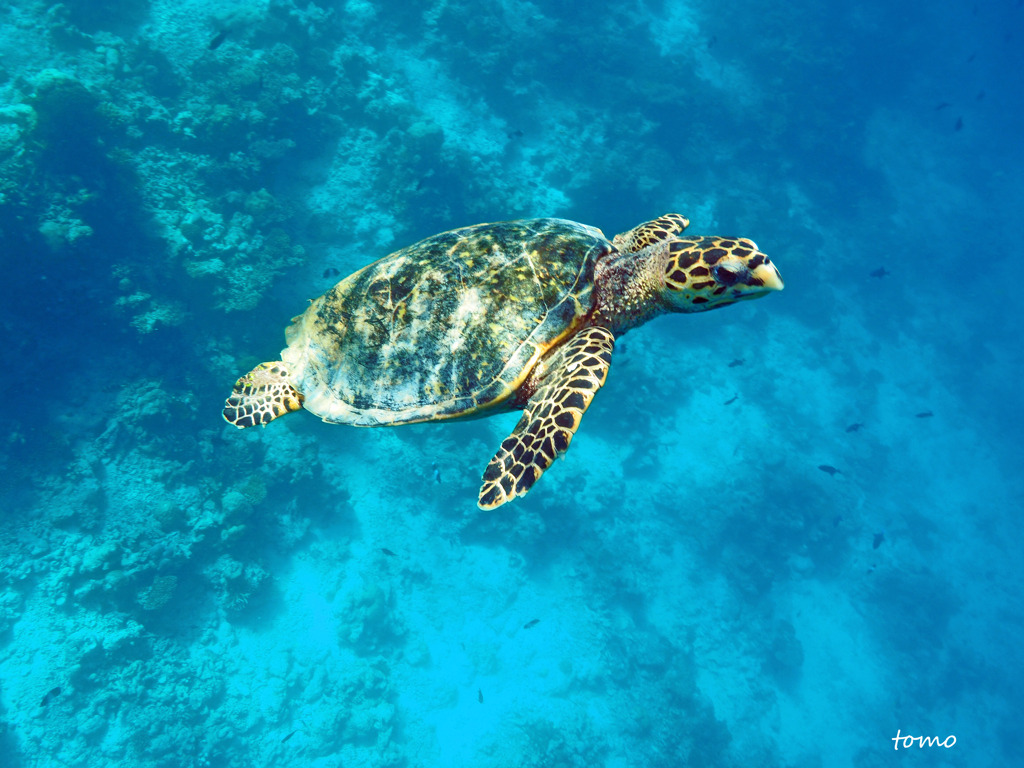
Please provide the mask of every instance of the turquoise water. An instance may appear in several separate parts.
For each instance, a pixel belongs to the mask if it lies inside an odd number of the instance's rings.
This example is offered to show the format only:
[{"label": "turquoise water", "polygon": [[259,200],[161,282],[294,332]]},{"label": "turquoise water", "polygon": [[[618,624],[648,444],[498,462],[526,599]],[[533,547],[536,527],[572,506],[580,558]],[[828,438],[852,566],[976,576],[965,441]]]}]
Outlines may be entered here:
[{"label": "turquoise water", "polygon": [[[0,5],[0,320],[7,346],[0,476],[0,759],[2,767],[409,766],[1004,766],[1020,763],[1022,429],[1019,252],[1024,233],[1024,6],[1015,0],[986,3],[536,2],[383,2],[154,0],[23,2]],[[355,430],[299,412],[260,430],[234,430],[219,413],[235,379],[261,361],[278,359],[287,321],[344,274],[433,233],[482,221],[557,215],[617,233],[671,210],[690,217],[692,233],[749,236],[781,269],[785,292],[704,315],[660,317],[626,336],[570,450],[525,498],[487,513],[475,507],[481,473],[518,414],[451,424]]]}]

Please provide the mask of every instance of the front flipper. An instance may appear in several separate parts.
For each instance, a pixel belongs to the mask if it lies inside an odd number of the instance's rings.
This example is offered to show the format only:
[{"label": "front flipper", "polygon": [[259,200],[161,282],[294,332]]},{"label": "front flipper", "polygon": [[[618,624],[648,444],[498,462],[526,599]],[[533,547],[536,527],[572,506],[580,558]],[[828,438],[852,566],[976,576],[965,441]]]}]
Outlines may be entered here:
[{"label": "front flipper", "polygon": [[613,244],[621,250],[629,252],[637,252],[654,243],[664,241],[679,236],[689,225],[689,221],[684,216],[674,213],[670,213],[644,223],[627,232],[616,235],[613,239]]},{"label": "front flipper", "polygon": [[510,436],[504,440],[484,472],[478,503],[480,509],[492,509],[525,494],[556,458],[567,450],[585,412],[597,391],[605,382],[614,346],[614,336],[607,328],[589,327],[580,331],[555,352],[551,359],[545,362],[545,370],[541,375],[541,384],[527,403],[521,418]]}]

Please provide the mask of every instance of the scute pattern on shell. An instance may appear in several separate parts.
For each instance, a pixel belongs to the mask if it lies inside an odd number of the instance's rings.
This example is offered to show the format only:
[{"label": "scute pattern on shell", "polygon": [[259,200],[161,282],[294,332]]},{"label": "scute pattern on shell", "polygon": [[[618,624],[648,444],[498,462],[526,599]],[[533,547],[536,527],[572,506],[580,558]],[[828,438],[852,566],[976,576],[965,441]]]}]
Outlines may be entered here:
[{"label": "scute pattern on shell", "polygon": [[556,218],[478,225],[439,234],[397,252],[353,274],[311,304],[289,330],[289,348],[283,352],[297,389],[305,396],[304,406],[328,421],[370,425],[460,417],[507,399],[523,382],[538,358],[576,327],[591,308],[594,264],[613,249],[598,229]]}]

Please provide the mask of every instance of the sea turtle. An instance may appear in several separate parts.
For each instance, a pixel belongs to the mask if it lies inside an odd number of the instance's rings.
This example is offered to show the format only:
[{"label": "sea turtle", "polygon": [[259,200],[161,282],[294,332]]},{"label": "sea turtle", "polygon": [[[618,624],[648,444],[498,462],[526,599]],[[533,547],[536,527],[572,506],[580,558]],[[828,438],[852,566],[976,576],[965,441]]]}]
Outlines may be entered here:
[{"label": "sea turtle", "polygon": [[477,505],[488,510],[525,494],[571,441],[592,398],[605,381],[616,337],[664,312],[703,312],[784,288],[776,266],[747,238],[681,236],[689,221],[679,214],[667,214],[608,240],[599,229],[564,219],[544,218],[475,225],[435,235],[374,262],[340,281],[291,322],[281,361],[263,363],[237,380],[223,410],[224,419],[240,428],[266,424],[283,414],[304,408],[328,422],[364,426],[381,426],[487,416],[521,408],[525,413],[485,469]]}]

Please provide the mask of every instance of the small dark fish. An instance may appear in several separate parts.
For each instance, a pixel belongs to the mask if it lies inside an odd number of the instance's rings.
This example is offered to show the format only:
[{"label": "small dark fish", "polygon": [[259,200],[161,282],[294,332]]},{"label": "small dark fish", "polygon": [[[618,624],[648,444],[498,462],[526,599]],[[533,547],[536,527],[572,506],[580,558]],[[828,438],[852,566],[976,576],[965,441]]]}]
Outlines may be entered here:
[{"label": "small dark fish", "polygon": [[708,47],[709,49],[713,47],[717,42],[717,35],[713,35],[710,39],[708,43]]},{"label": "small dark fish", "polygon": [[333,267],[329,267],[324,270],[323,275],[325,278],[338,276],[340,274],[339,270]]},{"label": "small dark fish", "polygon": [[932,411],[928,410],[915,414],[915,418],[930,418],[934,416]]},{"label": "small dark fish", "polygon": [[227,30],[222,30],[211,40],[208,46],[208,50],[215,50],[221,46],[227,37]]},{"label": "small dark fish", "polygon": [[848,433],[852,433],[857,432],[865,424],[857,422],[849,425],[844,432]]},{"label": "small dark fish", "polygon": [[739,358],[731,361],[728,365],[729,368],[732,368],[740,366],[744,364],[744,359]]},{"label": "small dark fish", "polygon": [[884,532],[876,532],[873,536],[873,540],[872,547],[875,551],[878,549],[885,539]]},{"label": "small dark fish", "polygon": [[952,104],[948,102],[941,102],[935,107],[935,111],[939,111],[948,107]]},{"label": "small dark fish", "polygon": [[735,402],[738,398],[738,394],[732,397],[732,398],[728,400],[723,403],[725,405],[729,405]]},{"label": "small dark fish", "polygon": [[967,59],[967,63],[972,63],[975,61],[977,54],[978,53],[974,52],[970,54],[970,55]]},{"label": "small dark fish", "polygon": [[837,474],[842,474],[838,469],[830,465],[824,464],[818,466],[818,469],[830,475],[830,476],[834,476]]},{"label": "small dark fish", "polygon": [[385,555],[391,557],[395,557],[396,553],[387,548],[382,547],[380,551]]},{"label": "small dark fish", "polygon": [[844,519],[842,515],[836,515],[833,519],[833,527],[838,528]]},{"label": "small dark fish", "polygon": [[482,690],[478,689],[478,701],[481,705],[484,701],[484,699],[482,694]]},{"label": "small dark fish", "polygon": [[280,743],[285,743],[291,739],[297,732],[298,734],[298,730],[293,730],[293,731],[286,735],[286,736],[282,738]]},{"label": "small dark fish", "polygon": [[960,131],[963,127],[963,122],[962,117],[958,117],[954,129],[956,131]]},{"label": "small dark fish", "polygon": [[890,274],[884,267],[880,267],[870,273],[870,277],[875,278],[882,278]]},{"label": "small dark fish", "polygon": [[40,706],[45,707],[58,696],[62,693],[62,688],[58,686],[53,688],[45,694],[41,702]]},{"label": "small dark fish", "polygon": [[508,134],[509,138],[520,138],[524,136],[524,132],[520,129],[516,129]]},{"label": "small dark fish", "polygon": [[540,619],[532,619],[523,625],[523,629],[529,629],[535,626],[539,623]]},{"label": "small dark fish", "polygon": [[980,90],[976,97],[976,101],[980,101],[984,99],[986,94],[985,90]]}]

